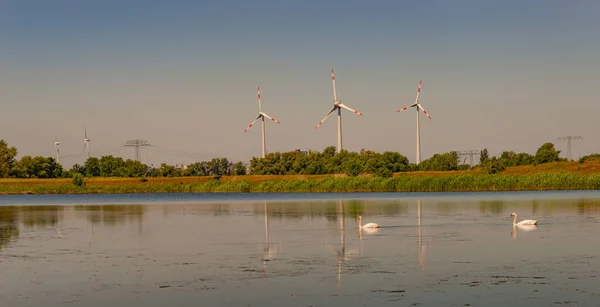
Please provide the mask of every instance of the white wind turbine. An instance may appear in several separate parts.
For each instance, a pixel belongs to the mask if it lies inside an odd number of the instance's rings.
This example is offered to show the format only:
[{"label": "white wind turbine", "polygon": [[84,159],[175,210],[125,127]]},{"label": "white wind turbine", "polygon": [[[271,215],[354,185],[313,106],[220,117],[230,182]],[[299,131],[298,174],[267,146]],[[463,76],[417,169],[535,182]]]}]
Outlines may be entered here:
[{"label": "white wind turbine", "polygon": [[343,108],[352,112],[359,115],[363,115],[362,113],[350,108],[337,99],[337,94],[336,90],[334,74],[334,70],[332,69],[333,96],[333,106],[327,114],[323,118],[318,124],[315,128],[315,131],[333,112],[337,110],[338,120],[338,137],[337,152],[339,153],[343,149],[342,144],[342,130],[341,109]]},{"label": "white wind turbine", "polygon": [[419,109],[421,109],[426,116],[431,120],[431,116],[425,110],[419,102],[419,97],[422,83],[423,83],[421,79],[420,81],[416,97],[416,99],[415,103],[403,108],[399,110],[397,110],[397,112],[401,112],[406,110],[411,107],[416,107],[417,114],[416,123],[416,164],[420,164],[421,160],[420,147],[420,138],[419,115]]},{"label": "white wind turbine", "polygon": [[55,139],[54,143],[56,150],[56,159],[57,163],[60,163],[60,157],[59,148],[60,142],[58,142],[56,132],[55,134]]},{"label": "white wind turbine", "polygon": [[257,97],[258,97],[259,113],[255,120],[244,130],[245,134],[253,125],[257,120],[261,119],[262,125],[262,157],[265,158],[266,153],[265,132],[265,117],[279,124],[280,124],[280,122],[273,118],[267,115],[266,113],[262,112],[261,100],[260,91],[260,87],[257,87],[258,94]]},{"label": "white wind turbine", "polygon": [[88,138],[87,133],[87,129],[84,129],[84,151],[87,155],[87,159],[91,158],[90,157],[90,151],[89,144],[91,140]]}]

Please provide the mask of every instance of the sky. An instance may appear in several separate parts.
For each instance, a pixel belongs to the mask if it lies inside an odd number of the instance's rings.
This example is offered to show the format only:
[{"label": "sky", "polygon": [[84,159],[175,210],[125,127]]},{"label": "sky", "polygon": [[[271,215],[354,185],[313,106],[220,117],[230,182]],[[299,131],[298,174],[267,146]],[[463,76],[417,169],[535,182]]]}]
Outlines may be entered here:
[{"label": "sky", "polygon": [[337,118],[331,117],[317,130],[313,129],[334,103],[330,71],[335,68],[338,99],[365,115],[359,116],[346,111],[342,113],[344,150],[398,151],[414,162],[416,137],[415,108],[399,114],[395,111],[414,102],[419,79],[424,80],[419,101],[433,118],[420,117],[422,160],[444,151],[488,149],[492,156],[506,150],[533,153],[544,142],[553,142],[566,153],[566,143],[555,139],[563,135],[583,136],[583,140],[573,141],[573,158],[600,151],[600,145],[594,140],[600,108],[595,90],[600,69],[600,2],[572,0],[490,1],[392,1],[259,0],[253,1],[156,1],[0,0],[0,137],[19,150],[19,155],[55,156],[54,135],[60,140],[61,163],[66,167],[83,162],[84,128],[88,132],[92,157],[111,154],[133,159],[133,148],[122,147],[127,140],[142,139],[153,145],[142,151],[142,162],[184,164],[219,157],[245,161],[261,154],[261,125],[242,133],[258,113],[256,87],[261,86],[263,111],[282,123],[266,122],[267,151],[320,150],[337,143]]}]

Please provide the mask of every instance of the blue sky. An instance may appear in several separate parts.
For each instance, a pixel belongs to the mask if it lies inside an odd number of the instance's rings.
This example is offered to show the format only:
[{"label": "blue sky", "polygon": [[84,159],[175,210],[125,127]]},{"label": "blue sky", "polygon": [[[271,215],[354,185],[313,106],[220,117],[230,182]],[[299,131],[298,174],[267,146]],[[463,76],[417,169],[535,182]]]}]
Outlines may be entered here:
[{"label": "blue sky", "polygon": [[281,125],[267,123],[267,146],[269,151],[285,151],[297,148],[319,150],[336,143],[336,121],[332,117],[315,132],[314,127],[332,105],[330,70],[335,67],[338,96],[346,104],[364,113],[362,118],[348,112],[343,113],[344,149],[356,151],[365,149],[398,151],[415,161],[415,111],[398,114],[394,111],[413,102],[419,79],[424,80],[420,102],[434,119],[421,118],[422,158],[444,151],[488,148],[493,154],[506,150],[534,152],[543,142],[552,141],[565,151],[565,144],[554,141],[560,135],[582,135],[585,140],[574,142],[573,155],[600,152],[593,138],[599,110],[595,88],[600,47],[599,1],[295,1],[63,1],[0,1],[0,137],[18,148],[21,155],[54,155],[54,132],[59,136],[64,165],[83,161],[83,128],[87,127],[93,155],[112,153],[132,158],[132,151],[120,148],[128,139],[146,139],[156,147],[148,152],[148,163],[186,163],[222,155],[237,161],[261,154],[260,125],[242,133],[257,114],[256,86],[260,84],[265,112],[281,121]]}]

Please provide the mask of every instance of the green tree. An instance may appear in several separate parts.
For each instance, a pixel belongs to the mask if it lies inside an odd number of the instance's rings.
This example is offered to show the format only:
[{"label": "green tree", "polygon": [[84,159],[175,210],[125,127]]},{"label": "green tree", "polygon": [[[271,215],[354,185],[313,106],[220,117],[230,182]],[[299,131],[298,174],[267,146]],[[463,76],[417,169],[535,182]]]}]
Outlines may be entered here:
[{"label": "green tree", "polygon": [[441,154],[435,154],[430,158],[426,160],[422,161],[423,162],[419,166],[421,170],[430,171],[449,171],[458,169],[458,162],[459,160],[458,153],[454,151],[450,151],[452,152],[448,152]]},{"label": "green tree", "polygon": [[483,164],[487,162],[489,158],[489,156],[487,148],[484,148],[484,149],[480,151],[480,164]]},{"label": "green tree", "polygon": [[482,171],[485,173],[490,174],[496,174],[501,172],[505,170],[506,167],[503,160],[495,157],[491,157],[493,158],[486,160],[486,161],[483,165]]},{"label": "green tree", "polygon": [[246,167],[242,161],[240,161],[234,164],[234,169],[235,175],[246,175]]},{"label": "green tree", "polygon": [[123,176],[128,177],[139,177],[145,175],[149,167],[139,161],[135,160],[127,159],[124,163],[123,171],[122,172]]},{"label": "green tree", "polygon": [[125,174],[124,167],[125,169],[125,161],[120,157],[115,157],[111,155],[101,157],[99,162],[100,176],[105,177],[123,177]]},{"label": "green tree", "polygon": [[14,147],[9,147],[7,143],[3,140],[0,140],[0,178],[5,178],[9,176],[13,167],[15,163],[15,158],[17,154],[17,149]]},{"label": "green tree", "polygon": [[83,166],[85,175],[91,177],[96,177],[101,175],[100,168],[100,159],[99,159],[95,157],[89,157],[91,158],[87,159]]},{"label": "green tree", "polygon": [[80,173],[76,173],[73,175],[72,184],[78,187],[82,187],[85,186],[84,176]]},{"label": "green tree", "polygon": [[539,164],[545,163],[554,162],[559,160],[559,155],[560,151],[555,149],[554,144],[550,142],[546,142],[541,146],[538,149],[535,156],[535,162]]},{"label": "green tree", "polygon": [[344,165],[344,167],[345,173],[349,176],[358,176],[360,173],[362,166],[359,160],[355,158],[350,160]]},{"label": "green tree", "polygon": [[12,171],[12,175],[19,178],[61,178],[63,173],[63,169],[61,165],[57,163],[55,159],[50,157],[43,157],[39,156],[33,157],[29,156],[25,156],[15,163]]}]

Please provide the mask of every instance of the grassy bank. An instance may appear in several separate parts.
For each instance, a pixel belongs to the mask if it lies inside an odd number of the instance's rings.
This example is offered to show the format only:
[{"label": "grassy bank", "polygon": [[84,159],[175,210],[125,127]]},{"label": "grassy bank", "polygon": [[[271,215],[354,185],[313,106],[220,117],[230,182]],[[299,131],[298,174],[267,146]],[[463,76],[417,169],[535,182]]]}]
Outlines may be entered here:
[{"label": "grassy bank", "polygon": [[138,179],[106,178],[96,178],[86,179],[86,187],[76,187],[67,179],[43,180],[39,179],[25,180],[8,179],[0,181],[0,194],[65,194],[88,193],[158,193],[181,192],[207,192],[211,193],[230,192],[456,192],[479,191],[518,191],[541,190],[594,190],[600,188],[600,173],[552,172],[525,174],[509,174],[483,175],[479,173],[467,172],[466,173],[440,174],[429,176],[416,175],[412,173],[401,174],[391,178],[369,177],[319,176],[259,176],[224,177],[218,180],[207,177],[169,178],[152,178],[146,182],[142,182]]}]

